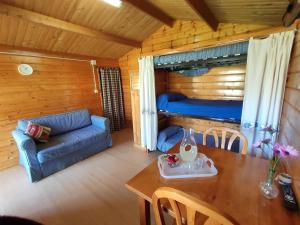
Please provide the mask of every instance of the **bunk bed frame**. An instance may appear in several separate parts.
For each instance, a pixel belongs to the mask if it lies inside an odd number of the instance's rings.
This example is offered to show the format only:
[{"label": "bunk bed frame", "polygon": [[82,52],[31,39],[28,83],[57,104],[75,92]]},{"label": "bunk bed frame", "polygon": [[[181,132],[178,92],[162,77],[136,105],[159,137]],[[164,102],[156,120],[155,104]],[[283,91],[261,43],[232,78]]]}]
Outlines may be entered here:
[{"label": "bunk bed frame", "polygon": [[183,115],[175,113],[165,112],[167,111],[158,111],[158,114],[165,115],[163,116],[170,117],[180,117],[196,119],[209,120],[209,121],[222,122],[227,123],[240,124],[241,122],[240,120],[228,119],[223,119],[210,117],[202,116],[187,115]]}]

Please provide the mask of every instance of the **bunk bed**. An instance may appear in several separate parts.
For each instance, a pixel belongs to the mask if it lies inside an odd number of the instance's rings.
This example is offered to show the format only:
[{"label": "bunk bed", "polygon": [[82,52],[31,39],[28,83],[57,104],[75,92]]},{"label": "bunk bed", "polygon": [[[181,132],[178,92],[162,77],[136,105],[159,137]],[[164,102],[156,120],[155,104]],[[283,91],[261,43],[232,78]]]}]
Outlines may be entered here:
[{"label": "bunk bed", "polygon": [[[245,65],[247,60],[248,42],[241,42],[228,45],[220,46],[189,52],[156,56],[154,58],[154,68],[158,71],[165,71],[156,73],[156,76],[166,76],[156,80],[156,86],[161,88],[156,92],[160,94],[157,98],[158,125],[159,129],[157,144],[157,149],[163,152],[167,152],[171,148],[183,138],[183,132],[182,127],[189,127],[199,132],[195,137],[197,143],[202,144],[202,132],[208,128],[214,126],[226,126],[235,129],[239,129],[241,118],[243,102],[239,100],[229,100],[236,98],[233,96],[228,96],[228,100],[221,100],[225,96],[216,96],[217,100],[204,99],[207,94],[200,95],[201,90],[197,90],[200,86],[188,85],[193,82],[199,82],[204,80],[196,77],[204,76],[217,67],[227,67]],[[186,92],[181,88],[190,90],[185,93],[193,92],[200,98],[191,98],[179,93],[169,93],[170,90],[181,92]],[[225,71],[224,74],[235,75],[239,76],[244,73],[240,70],[238,72],[234,71]],[[221,81],[224,88],[231,81],[235,82],[240,80],[231,80],[227,80],[222,77]],[[206,140],[209,146],[214,146],[214,140],[212,136]],[[233,150],[238,152],[239,148],[239,141],[235,140]],[[172,74],[177,74],[188,79],[181,78],[177,80],[172,78]],[[173,85],[182,81],[186,85]],[[210,82],[216,82],[217,79],[209,79],[214,81]],[[201,85],[205,85],[206,81]]]},{"label": "bunk bed", "polygon": [[241,119],[243,101],[223,100],[213,100],[199,99],[187,98],[185,95],[177,93],[164,93],[157,97],[157,107],[158,113],[163,114],[167,116],[182,116],[203,119],[225,122],[234,123],[240,123]]}]

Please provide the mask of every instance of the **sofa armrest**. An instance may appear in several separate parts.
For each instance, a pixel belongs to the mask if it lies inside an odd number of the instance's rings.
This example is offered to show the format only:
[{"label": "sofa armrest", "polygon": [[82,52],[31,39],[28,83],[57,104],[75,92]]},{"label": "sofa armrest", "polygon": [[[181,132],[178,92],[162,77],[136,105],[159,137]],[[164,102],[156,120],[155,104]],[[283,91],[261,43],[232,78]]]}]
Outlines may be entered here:
[{"label": "sofa armrest", "polygon": [[40,166],[40,164],[37,158],[37,147],[33,139],[30,137],[24,134],[23,131],[17,129],[12,132],[12,135],[16,143],[20,153],[20,161],[25,167],[31,181],[32,182],[39,181],[42,177],[42,172]]},{"label": "sofa armrest", "polygon": [[37,150],[36,145],[33,139],[30,137],[24,134],[23,131],[19,130],[14,130],[12,133],[12,135],[19,149],[19,150],[26,151],[35,152],[36,154]]},{"label": "sofa armrest", "polygon": [[93,125],[103,129],[107,131],[110,131],[109,119],[107,118],[94,115],[93,116],[92,114],[91,119]]}]

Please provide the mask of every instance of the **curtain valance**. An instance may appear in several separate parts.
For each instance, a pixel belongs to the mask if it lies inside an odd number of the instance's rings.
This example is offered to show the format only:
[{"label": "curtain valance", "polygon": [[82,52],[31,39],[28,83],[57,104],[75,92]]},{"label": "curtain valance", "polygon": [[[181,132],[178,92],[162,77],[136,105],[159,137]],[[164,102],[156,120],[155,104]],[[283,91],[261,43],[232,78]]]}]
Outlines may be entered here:
[{"label": "curtain valance", "polygon": [[215,58],[219,57],[237,55],[243,54],[247,54],[248,48],[248,40],[247,42],[243,42],[216,47],[212,48],[208,48],[197,51],[181,53],[175,54],[158,56],[154,57],[154,65],[170,64],[175,63],[187,62],[191,61],[204,60],[211,58]]}]

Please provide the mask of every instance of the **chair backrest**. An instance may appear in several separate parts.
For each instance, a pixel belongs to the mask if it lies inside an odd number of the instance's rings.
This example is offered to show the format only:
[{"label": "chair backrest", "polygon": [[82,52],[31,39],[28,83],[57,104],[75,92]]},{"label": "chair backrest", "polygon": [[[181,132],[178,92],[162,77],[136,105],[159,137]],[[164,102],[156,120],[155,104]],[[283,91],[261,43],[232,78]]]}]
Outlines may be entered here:
[{"label": "chair backrest", "polygon": [[241,153],[245,155],[246,153],[247,155],[248,147],[248,142],[246,138],[243,134],[236,130],[230,128],[224,127],[212,127],[208,129],[203,133],[203,145],[206,145],[206,141],[207,135],[212,133],[215,141],[215,147],[218,148],[219,148],[219,143],[218,132],[221,132],[221,148],[224,149],[225,149],[225,145],[227,134],[227,133],[231,134],[231,136],[228,142],[227,149],[227,150],[231,150],[232,145],[236,138],[238,137],[243,143],[243,147]]},{"label": "chair backrest", "polygon": [[196,213],[197,212],[207,217],[208,217],[204,223],[204,225],[237,225],[238,223],[232,218],[211,205],[179,190],[167,187],[158,188],[154,193],[152,197],[152,204],[154,212],[155,220],[157,225],[165,225],[164,218],[162,212],[163,212],[162,207],[160,200],[164,199],[168,200],[171,206],[172,210],[175,215],[176,225],[182,225],[182,212],[179,207],[179,203],[185,206],[186,210],[186,225],[195,225]]}]

